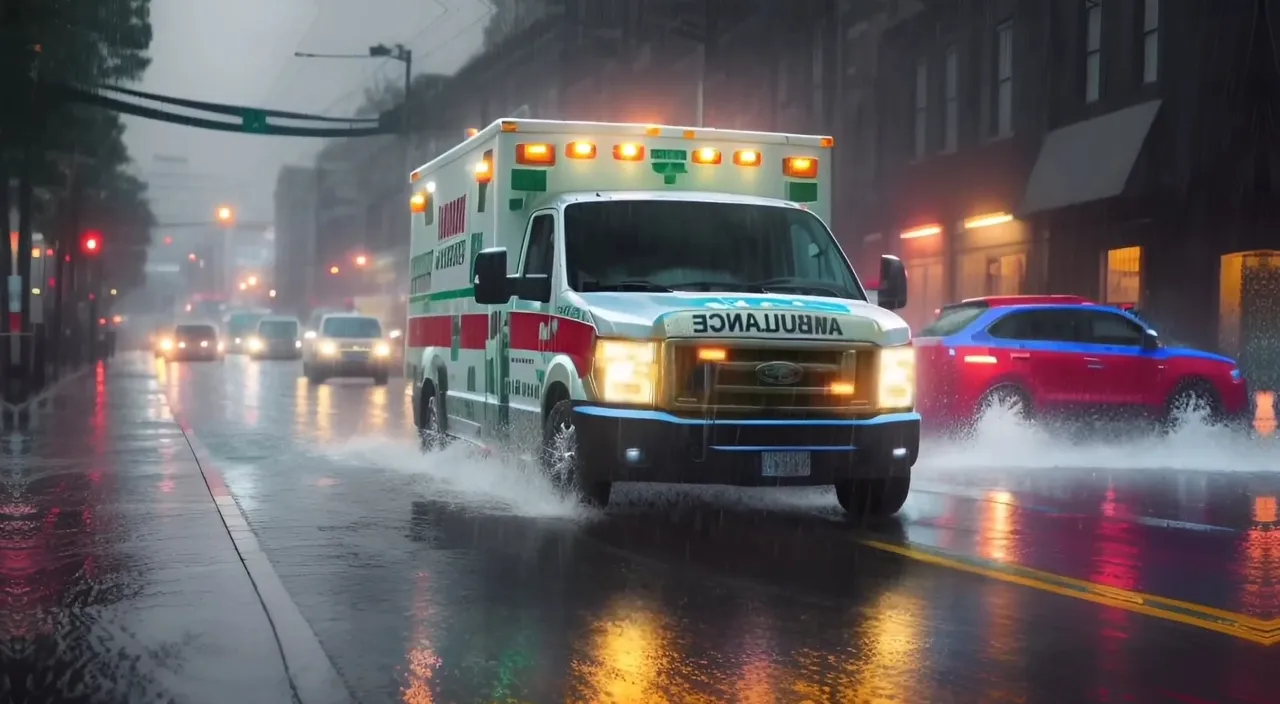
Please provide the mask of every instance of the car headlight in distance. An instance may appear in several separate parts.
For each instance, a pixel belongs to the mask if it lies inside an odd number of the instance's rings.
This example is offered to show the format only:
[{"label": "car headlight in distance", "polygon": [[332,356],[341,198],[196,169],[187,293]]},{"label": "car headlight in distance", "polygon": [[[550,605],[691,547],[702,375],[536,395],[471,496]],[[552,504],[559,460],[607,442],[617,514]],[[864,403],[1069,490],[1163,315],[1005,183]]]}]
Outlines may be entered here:
[{"label": "car headlight in distance", "polygon": [[335,343],[331,341],[324,341],[320,343],[318,348],[321,355],[328,356],[336,355],[337,351],[337,347]]},{"label": "car headlight in distance", "polygon": [[167,351],[173,349],[174,345],[173,340],[167,339],[163,339],[160,344],[161,349]]},{"label": "car headlight in distance", "polygon": [[304,339],[314,339],[318,336],[315,331],[306,331],[304,334]]},{"label": "car headlight in distance", "polygon": [[384,342],[380,342],[375,345],[373,349],[375,357],[389,357],[391,353],[390,345]]},{"label": "car headlight in distance", "polygon": [[248,339],[247,344],[251,351],[261,351],[263,347],[263,341],[257,337],[253,337]]},{"label": "car headlight in distance", "polygon": [[224,351],[225,347],[224,343],[220,341],[221,342],[218,342],[216,347],[218,352]]},{"label": "car headlight in distance", "polygon": [[300,340],[295,340],[295,348],[300,349],[302,346],[302,341]]},{"label": "car headlight in distance", "polygon": [[601,339],[596,342],[593,371],[596,385],[601,401],[608,403],[643,405],[651,405],[655,402],[656,385],[658,376],[657,361],[657,344],[652,341],[619,340]]},{"label": "car headlight in distance", "polygon": [[914,405],[916,382],[916,360],[914,347],[910,344],[899,346],[880,349],[879,369],[877,384],[877,406],[882,409],[911,409]]}]

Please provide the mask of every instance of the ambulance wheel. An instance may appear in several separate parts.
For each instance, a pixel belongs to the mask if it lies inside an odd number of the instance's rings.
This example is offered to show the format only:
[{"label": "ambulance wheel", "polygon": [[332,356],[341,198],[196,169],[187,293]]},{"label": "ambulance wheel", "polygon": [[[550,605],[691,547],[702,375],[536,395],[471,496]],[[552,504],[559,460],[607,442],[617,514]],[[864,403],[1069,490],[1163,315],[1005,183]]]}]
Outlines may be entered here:
[{"label": "ambulance wheel", "polygon": [[541,461],[543,469],[555,485],[563,491],[576,495],[581,502],[589,506],[600,508],[607,506],[610,498],[612,483],[605,481],[584,482],[577,470],[578,459],[576,429],[573,424],[570,401],[566,399],[557,402],[548,415],[544,428],[543,448]]},{"label": "ambulance wheel", "polygon": [[848,480],[836,483],[835,487],[838,504],[851,516],[868,518],[890,516],[897,514],[905,503],[908,496],[911,482],[911,469],[907,468],[890,477]]}]

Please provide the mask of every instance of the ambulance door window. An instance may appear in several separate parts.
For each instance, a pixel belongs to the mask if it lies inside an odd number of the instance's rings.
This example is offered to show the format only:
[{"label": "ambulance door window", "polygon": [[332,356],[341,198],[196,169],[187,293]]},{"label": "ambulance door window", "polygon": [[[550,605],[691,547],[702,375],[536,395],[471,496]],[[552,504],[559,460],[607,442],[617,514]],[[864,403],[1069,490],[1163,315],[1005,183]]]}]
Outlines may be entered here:
[{"label": "ambulance door window", "polygon": [[551,277],[554,258],[554,244],[555,222],[553,213],[537,214],[532,221],[521,271],[522,275],[543,275]]}]

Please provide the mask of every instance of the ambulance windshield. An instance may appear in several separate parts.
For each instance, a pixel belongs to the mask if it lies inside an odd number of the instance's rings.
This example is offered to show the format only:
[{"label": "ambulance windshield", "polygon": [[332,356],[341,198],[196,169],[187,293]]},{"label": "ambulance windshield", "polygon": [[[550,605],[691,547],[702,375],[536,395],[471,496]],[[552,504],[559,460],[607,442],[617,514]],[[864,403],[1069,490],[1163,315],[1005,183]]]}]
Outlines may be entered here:
[{"label": "ambulance windshield", "polygon": [[802,294],[865,300],[865,294],[832,236],[817,217],[806,211],[788,207],[742,203],[654,200],[622,200],[570,204],[565,210],[566,268],[570,287],[578,291],[719,291]]}]

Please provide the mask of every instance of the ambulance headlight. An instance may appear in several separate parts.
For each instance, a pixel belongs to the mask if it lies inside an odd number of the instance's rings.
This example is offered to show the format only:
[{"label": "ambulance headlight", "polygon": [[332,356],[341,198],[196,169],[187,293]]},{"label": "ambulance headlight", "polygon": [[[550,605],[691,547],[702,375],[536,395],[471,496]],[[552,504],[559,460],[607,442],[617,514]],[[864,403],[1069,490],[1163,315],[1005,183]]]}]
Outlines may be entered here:
[{"label": "ambulance headlight", "polygon": [[914,405],[916,385],[916,360],[914,347],[909,344],[895,347],[881,348],[880,353],[877,386],[877,406],[882,409],[911,409]]},{"label": "ambulance headlight", "polygon": [[656,387],[658,382],[657,343],[652,341],[601,339],[596,342],[593,370],[594,381],[601,401],[607,403],[642,405],[652,405],[655,400]]}]

